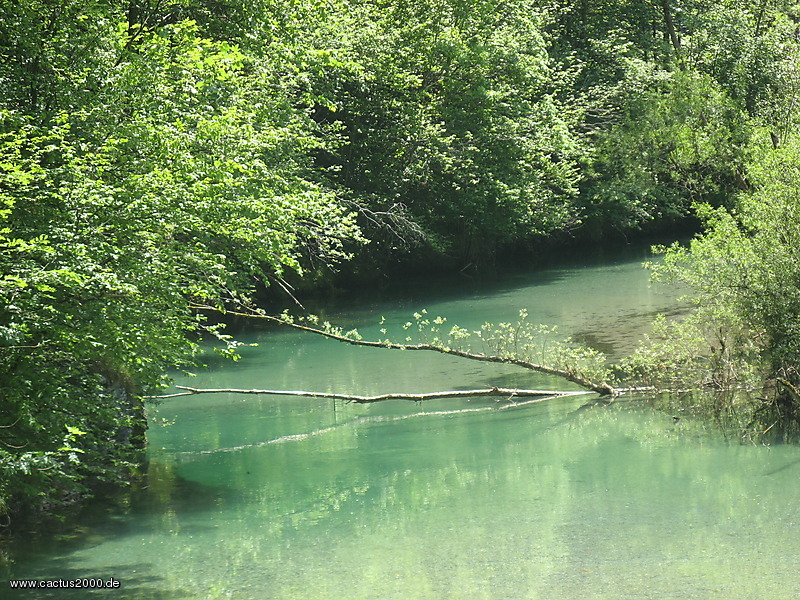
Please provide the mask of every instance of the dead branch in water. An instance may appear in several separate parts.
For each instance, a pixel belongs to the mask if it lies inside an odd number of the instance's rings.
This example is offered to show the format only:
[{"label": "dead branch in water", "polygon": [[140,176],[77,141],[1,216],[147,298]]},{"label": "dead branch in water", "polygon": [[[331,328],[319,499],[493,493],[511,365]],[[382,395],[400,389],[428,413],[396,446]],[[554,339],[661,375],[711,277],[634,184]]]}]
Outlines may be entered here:
[{"label": "dead branch in water", "polygon": [[184,392],[155,396],[148,396],[147,399],[165,399],[190,395],[219,393],[286,396],[319,398],[339,400],[356,403],[373,403],[388,400],[406,400],[419,402],[436,399],[504,396],[507,400],[511,401],[515,398],[539,398],[543,400],[553,398],[583,395],[589,392],[515,389],[493,387],[485,389],[446,391],[417,394],[395,393],[370,396],[306,391],[251,389],[221,388],[196,388],[185,386],[174,386],[178,389],[185,390]]}]

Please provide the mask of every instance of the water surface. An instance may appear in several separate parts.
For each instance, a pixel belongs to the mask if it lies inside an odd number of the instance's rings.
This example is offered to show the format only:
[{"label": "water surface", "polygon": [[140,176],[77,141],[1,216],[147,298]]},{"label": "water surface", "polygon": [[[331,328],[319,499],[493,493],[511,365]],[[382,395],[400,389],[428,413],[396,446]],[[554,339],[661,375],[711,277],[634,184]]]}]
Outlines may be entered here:
[{"label": "water surface", "polygon": [[[437,401],[423,404],[395,401],[366,406],[287,397],[212,395],[172,399],[150,410],[148,486],[108,511],[95,510],[81,519],[82,534],[71,540],[17,544],[9,576],[41,579],[112,576],[122,582],[119,591],[28,591],[12,598],[236,599],[651,598],[800,598],[800,483],[800,448],[742,445],[685,418],[677,422],[638,399],[605,407],[591,403],[588,395],[514,407],[490,399]],[[638,256],[590,266],[512,273],[491,283],[421,289],[410,286],[388,299],[331,307],[326,316],[377,338],[380,317],[393,332],[420,307],[472,329],[485,321],[511,320],[525,307],[533,320],[556,325],[617,355],[628,352],[655,312],[675,308],[675,295],[649,286]],[[352,347],[290,331],[263,330],[246,333],[243,340],[260,345],[246,348],[239,363],[216,361],[188,383],[198,386],[320,390],[354,394],[475,388],[489,386],[576,389],[558,380],[500,365],[464,362],[453,357]]]}]

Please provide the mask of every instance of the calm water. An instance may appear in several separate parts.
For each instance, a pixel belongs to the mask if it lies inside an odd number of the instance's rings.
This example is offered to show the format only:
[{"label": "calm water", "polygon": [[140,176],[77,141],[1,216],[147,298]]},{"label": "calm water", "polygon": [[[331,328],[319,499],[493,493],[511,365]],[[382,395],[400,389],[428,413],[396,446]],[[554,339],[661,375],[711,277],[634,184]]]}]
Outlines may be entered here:
[{"label": "calm water", "polygon": [[[111,510],[96,509],[82,518],[80,535],[58,542],[19,543],[12,551],[15,561],[8,576],[42,579],[91,577],[116,578],[122,587],[109,591],[0,593],[3,598],[261,599],[646,598],[794,599],[800,597],[800,448],[742,446],[685,419],[678,422],[638,401],[593,408],[582,396],[501,410],[493,400],[441,401],[420,405],[400,401],[361,406],[298,398],[217,395],[173,399],[151,409],[148,486]],[[674,309],[674,296],[648,286],[639,256],[588,266],[511,274],[493,282],[403,289],[388,300],[330,309],[328,317],[377,337],[380,317],[394,330],[420,307],[472,328],[487,320],[513,320],[520,308],[528,308],[532,320],[554,324],[615,354],[627,352],[656,311]],[[190,382],[198,386],[328,390],[348,393],[411,392],[501,385],[571,389],[562,382],[505,366],[464,363],[452,357],[356,348],[285,331],[253,331],[242,337],[260,346],[246,349],[240,363],[214,362]]]}]

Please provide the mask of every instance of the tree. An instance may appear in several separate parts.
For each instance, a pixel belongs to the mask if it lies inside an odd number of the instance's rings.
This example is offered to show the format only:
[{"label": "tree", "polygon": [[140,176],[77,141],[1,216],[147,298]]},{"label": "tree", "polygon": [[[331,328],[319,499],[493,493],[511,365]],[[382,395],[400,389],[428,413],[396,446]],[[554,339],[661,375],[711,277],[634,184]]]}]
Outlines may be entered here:
[{"label": "tree", "polygon": [[752,396],[744,400],[732,396],[749,414],[749,428],[773,429],[786,434],[796,434],[800,425],[800,274],[800,226],[797,190],[800,185],[800,143],[793,137],[791,143],[777,151],[767,147],[748,173],[756,189],[740,196],[735,212],[704,207],[700,211],[706,221],[706,232],[692,241],[689,249],[674,245],[666,253],[666,264],[658,272],[663,276],[673,278],[688,286],[695,311],[687,321],[661,327],[662,338],[641,350],[629,363],[634,373],[649,375],[654,383],[671,379],[671,385],[678,387],[711,387],[721,390],[740,388],[754,390]]},{"label": "tree", "polygon": [[704,13],[697,29],[685,45],[687,65],[711,75],[728,94],[736,102],[752,117],[760,118],[771,127],[775,135],[780,139],[789,134],[796,119],[798,37],[797,39],[797,7],[791,2],[764,0],[750,3],[719,3],[709,7]]},{"label": "tree", "polygon": [[[0,513],[22,503],[33,509],[58,503],[85,491],[85,482],[118,480],[131,465],[131,451],[143,444],[144,419],[140,396],[164,385],[166,368],[193,364],[200,334],[212,334],[229,340],[190,308],[190,302],[241,301],[291,271],[301,271],[311,261],[332,262],[345,257],[343,243],[361,240],[352,218],[332,193],[307,179],[309,147],[320,145],[313,123],[285,92],[283,64],[263,64],[246,56],[234,45],[201,37],[196,24],[181,21],[138,35],[135,49],[116,12],[101,15],[121,26],[105,28],[92,49],[97,61],[55,71],[46,96],[25,77],[8,83],[9,107],[0,112],[0,204],[4,226],[0,243],[0,463]],[[47,31],[39,31],[41,47],[56,51]],[[90,82],[77,106],[70,90]],[[73,25],[79,30],[86,19],[76,18]]]},{"label": "tree", "polygon": [[[374,214],[398,214],[398,208],[423,231],[430,247],[453,256],[458,267],[482,261],[491,261],[496,247],[568,226],[576,217],[570,201],[577,188],[576,150],[567,122],[571,112],[548,93],[552,76],[538,29],[537,15],[526,2],[518,1],[499,9],[488,3],[389,3],[355,2],[314,43],[331,56],[329,66],[310,82],[315,94],[332,101],[318,106],[314,114],[318,122],[339,127],[340,145],[319,154],[318,165],[328,171],[328,180],[367,216]],[[371,252],[389,253],[403,244],[390,236],[379,251],[374,243]],[[368,236],[376,230],[364,219]]]},{"label": "tree", "polygon": [[689,213],[692,202],[701,201],[717,206],[725,204],[730,196],[745,185],[743,174],[750,131],[746,117],[710,77],[690,72],[664,72],[638,62],[631,62],[629,77],[622,88],[622,110],[617,122],[596,135],[596,158],[591,179],[585,184],[585,199],[589,218],[631,227],[654,220],[680,219]]}]

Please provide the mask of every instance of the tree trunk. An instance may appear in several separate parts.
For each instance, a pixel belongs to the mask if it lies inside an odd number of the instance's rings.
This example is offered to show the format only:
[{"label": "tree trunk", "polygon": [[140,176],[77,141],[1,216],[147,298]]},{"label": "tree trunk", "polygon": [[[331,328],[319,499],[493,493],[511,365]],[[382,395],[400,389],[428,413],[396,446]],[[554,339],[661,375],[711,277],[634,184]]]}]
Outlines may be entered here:
[{"label": "tree trunk", "polygon": [[676,56],[680,57],[681,46],[679,38],[675,29],[670,2],[670,0],[661,0],[661,4],[664,16],[665,30],[665,36],[671,43],[675,51]]},{"label": "tree trunk", "polygon": [[174,386],[185,392],[148,397],[152,399],[165,399],[188,395],[220,393],[259,395],[273,395],[332,399],[362,404],[378,402],[388,400],[406,400],[418,402],[429,400],[452,398],[495,397],[506,397],[507,401],[512,401],[516,398],[536,398],[525,403],[563,397],[584,395],[589,392],[514,389],[493,387],[488,389],[446,391],[415,394],[407,393],[393,393],[370,396],[322,392],[256,389],[216,388],[196,388],[185,386]]}]

